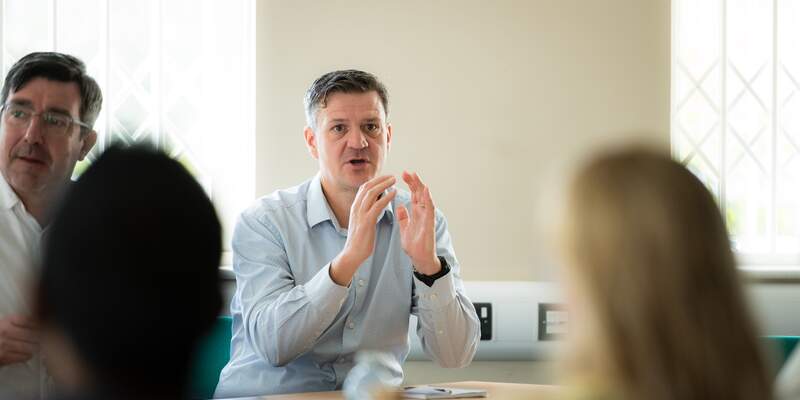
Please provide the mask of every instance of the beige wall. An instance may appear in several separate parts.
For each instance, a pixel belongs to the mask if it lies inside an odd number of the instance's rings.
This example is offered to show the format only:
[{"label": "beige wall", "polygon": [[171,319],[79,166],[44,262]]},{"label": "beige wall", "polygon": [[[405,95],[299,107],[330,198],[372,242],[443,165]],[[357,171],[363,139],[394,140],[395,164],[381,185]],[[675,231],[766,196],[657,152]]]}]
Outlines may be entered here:
[{"label": "beige wall", "polygon": [[431,187],[437,205],[446,213],[466,280],[535,280],[551,277],[552,264],[545,258],[541,238],[531,221],[554,176],[564,171],[573,157],[608,143],[631,137],[667,146],[669,141],[669,0],[488,0],[334,1],[257,1],[257,195],[296,184],[316,172],[316,163],[308,154],[302,141],[303,116],[302,95],[312,80],[331,69],[358,68],[373,72],[385,82],[390,92],[390,119],[395,133],[387,167],[390,174],[406,169],[417,170]]}]

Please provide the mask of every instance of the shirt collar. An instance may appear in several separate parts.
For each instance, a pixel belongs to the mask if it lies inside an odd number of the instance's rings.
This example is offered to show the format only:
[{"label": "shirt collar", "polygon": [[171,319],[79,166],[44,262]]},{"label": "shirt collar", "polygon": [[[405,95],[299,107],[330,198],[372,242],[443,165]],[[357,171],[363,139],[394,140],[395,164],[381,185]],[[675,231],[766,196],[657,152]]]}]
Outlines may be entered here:
[{"label": "shirt collar", "polygon": [[0,210],[6,210],[12,208],[20,202],[19,198],[8,183],[3,175],[0,172]]},{"label": "shirt collar", "polygon": [[[313,227],[322,222],[329,220],[338,228],[340,227],[332,211],[322,190],[321,183],[321,174],[317,173],[315,177],[311,180],[307,193],[307,220],[309,227]],[[389,223],[393,223],[394,211],[394,200],[385,207],[379,220],[385,217]]]},{"label": "shirt collar", "polygon": [[329,206],[322,190],[321,183],[321,176],[319,173],[311,180],[307,194],[307,216],[309,227],[313,227],[322,222],[328,220],[334,220],[332,211]]}]

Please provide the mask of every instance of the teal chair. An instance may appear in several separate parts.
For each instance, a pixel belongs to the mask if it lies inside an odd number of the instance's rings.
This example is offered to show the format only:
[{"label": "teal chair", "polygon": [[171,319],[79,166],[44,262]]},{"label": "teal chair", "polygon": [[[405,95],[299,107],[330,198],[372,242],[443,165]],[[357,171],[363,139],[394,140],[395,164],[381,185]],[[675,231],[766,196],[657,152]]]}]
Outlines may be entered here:
[{"label": "teal chair", "polygon": [[800,341],[800,336],[766,336],[762,337],[762,344],[766,347],[767,353],[773,357],[774,374],[776,374],[787,360],[795,349]]},{"label": "teal chair", "polygon": [[212,398],[218,382],[221,371],[230,359],[230,346],[232,334],[232,318],[229,316],[221,316],[206,337],[200,341],[196,360],[190,378],[190,387],[189,394],[192,399],[208,399]]}]

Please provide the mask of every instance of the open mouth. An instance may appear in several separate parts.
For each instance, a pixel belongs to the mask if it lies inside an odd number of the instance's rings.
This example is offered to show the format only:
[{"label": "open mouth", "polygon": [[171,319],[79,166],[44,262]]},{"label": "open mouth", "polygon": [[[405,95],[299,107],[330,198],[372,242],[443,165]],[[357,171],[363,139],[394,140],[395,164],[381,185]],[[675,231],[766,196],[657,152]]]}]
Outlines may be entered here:
[{"label": "open mouth", "polygon": [[358,166],[363,165],[367,163],[367,160],[363,159],[353,159],[348,161],[351,165]]}]

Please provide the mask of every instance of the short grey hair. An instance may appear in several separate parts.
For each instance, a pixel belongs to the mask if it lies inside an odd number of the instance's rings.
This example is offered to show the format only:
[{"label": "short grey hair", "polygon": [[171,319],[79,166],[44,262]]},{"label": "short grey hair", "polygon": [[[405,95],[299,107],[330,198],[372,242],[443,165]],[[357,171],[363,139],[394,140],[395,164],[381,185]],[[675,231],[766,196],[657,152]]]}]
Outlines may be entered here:
[{"label": "short grey hair", "polygon": [[380,82],[376,76],[364,71],[350,69],[348,70],[339,70],[327,73],[315,80],[306,92],[304,99],[306,121],[309,127],[316,130],[316,121],[317,113],[320,108],[325,108],[328,96],[334,93],[364,93],[372,91],[377,92],[383,106],[386,116],[388,116],[388,94],[384,85]]}]

